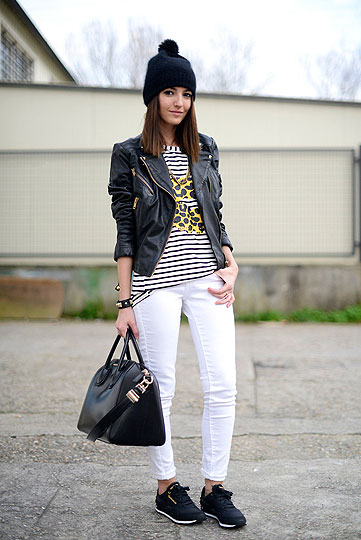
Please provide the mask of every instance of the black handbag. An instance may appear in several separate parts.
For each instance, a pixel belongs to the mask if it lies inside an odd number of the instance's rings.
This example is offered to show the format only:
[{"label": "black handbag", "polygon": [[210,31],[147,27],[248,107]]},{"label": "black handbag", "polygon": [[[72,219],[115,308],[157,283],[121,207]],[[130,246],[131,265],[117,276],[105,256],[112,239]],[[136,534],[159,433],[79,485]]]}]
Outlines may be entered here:
[{"label": "black handbag", "polygon": [[[98,439],[104,442],[117,445],[146,446],[159,446],[165,444],[165,428],[158,383],[153,373],[145,366],[136,339],[129,327],[125,338],[122,351],[119,359],[111,359],[122,336],[117,336],[104,365],[97,370],[90,383],[81,411],[77,426],[79,430],[88,434],[87,439],[94,441]],[[131,339],[139,362],[131,359],[129,343]]]}]

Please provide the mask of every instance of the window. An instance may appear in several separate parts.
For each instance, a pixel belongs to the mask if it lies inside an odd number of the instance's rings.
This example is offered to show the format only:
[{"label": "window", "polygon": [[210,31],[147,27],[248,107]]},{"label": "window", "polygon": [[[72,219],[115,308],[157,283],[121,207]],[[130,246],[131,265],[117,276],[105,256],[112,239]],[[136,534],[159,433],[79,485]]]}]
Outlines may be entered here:
[{"label": "window", "polygon": [[33,60],[22,50],[21,50],[16,42],[7,31],[2,28],[1,31],[1,71],[0,80],[12,81],[33,82]]}]

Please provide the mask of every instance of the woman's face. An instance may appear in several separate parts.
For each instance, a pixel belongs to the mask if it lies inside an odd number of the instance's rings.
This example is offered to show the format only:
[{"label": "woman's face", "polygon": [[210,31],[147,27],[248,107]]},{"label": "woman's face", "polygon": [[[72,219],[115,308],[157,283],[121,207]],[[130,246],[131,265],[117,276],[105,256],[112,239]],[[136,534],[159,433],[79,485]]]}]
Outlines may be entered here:
[{"label": "woman's face", "polygon": [[192,100],[192,92],[186,88],[182,87],[170,87],[161,91],[158,96],[159,112],[161,122],[175,126],[179,125],[183,120],[187,114],[191,106]]}]

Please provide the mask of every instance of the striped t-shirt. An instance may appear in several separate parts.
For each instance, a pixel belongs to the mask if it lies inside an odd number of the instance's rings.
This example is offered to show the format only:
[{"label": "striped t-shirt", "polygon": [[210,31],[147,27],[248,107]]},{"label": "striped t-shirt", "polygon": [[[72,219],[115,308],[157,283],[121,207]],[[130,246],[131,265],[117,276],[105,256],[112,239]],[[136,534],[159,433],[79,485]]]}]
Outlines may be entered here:
[{"label": "striped t-shirt", "polygon": [[[134,306],[137,299],[146,291],[177,285],[189,280],[209,275],[217,269],[216,259],[206,232],[195,195],[192,177],[189,170],[188,180],[180,185],[170,176],[176,201],[176,212],[171,232],[162,255],[151,277],[143,276],[133,271],[132,287],[133,299]],[[164,146],[163,156],[168,167],[178,180],[188,174],[188,158],[178,146]]]}]

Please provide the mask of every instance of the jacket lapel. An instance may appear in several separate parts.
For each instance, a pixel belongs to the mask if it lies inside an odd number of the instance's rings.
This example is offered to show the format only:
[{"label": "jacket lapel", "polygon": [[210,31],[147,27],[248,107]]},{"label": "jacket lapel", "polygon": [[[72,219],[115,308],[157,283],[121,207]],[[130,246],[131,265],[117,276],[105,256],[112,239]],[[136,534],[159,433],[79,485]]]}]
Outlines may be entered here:
[{"label": "jacket lapel", "polygon": [[[174,197],[172,184],[167,166],[162,155],[158,157],[148,154],[140,153],[140,159],[142,166],[146,168],[151,177],[154,182],[167,191]],[[198,200],[202,199],[202,191],[203,185],[207,177],[207,173],[211,162],[212,157],[207,150],[200,150],[199,159],[196,163],[190,163],[190,169],[192,174],[194,187]]]},{"label": "jacket lapel", "polygon": [[142,163],[148,170],[154,182],[167,191],[174,197],[172,185],[168,169],[164,159],[162,155],[158,157],[148,154],[141,154],[140,159]]}]

